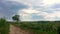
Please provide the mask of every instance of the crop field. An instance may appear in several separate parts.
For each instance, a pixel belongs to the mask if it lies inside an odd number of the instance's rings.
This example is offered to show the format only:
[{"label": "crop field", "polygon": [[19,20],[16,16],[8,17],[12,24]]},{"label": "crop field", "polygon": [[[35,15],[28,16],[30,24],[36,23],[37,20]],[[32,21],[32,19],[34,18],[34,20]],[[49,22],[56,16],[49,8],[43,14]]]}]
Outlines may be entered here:
[{"label": "crop field", "polygon": [[32,34],[60,34],[60,25],[59,21],[50,21],[52,22],[46,21],[40,21],[38,22],[23,22],[17,23],[17,22],[12,24],[15,24],[13,25],[20,27],[22,29],[27,30]]}]

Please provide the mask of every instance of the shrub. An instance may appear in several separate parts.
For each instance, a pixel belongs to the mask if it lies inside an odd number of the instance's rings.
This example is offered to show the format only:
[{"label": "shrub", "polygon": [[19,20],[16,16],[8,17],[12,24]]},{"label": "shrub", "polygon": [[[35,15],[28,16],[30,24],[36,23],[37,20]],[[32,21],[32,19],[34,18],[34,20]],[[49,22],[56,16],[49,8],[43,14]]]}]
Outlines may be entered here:
[{"label": "shrub", "polygon": [[9,32],[9,23],[7,23],[7,21],[3,18],[1,18],[0,21],[0,34],[8,34]]}]

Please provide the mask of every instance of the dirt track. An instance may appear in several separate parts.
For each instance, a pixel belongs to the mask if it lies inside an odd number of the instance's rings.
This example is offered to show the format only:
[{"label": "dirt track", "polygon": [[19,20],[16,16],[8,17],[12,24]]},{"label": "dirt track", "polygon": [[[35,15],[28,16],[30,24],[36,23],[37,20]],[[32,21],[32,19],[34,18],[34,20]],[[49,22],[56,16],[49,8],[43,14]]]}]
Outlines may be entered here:
[{"label": "dirt track", "polygon": [[10,30],[9,34],[29,34],[29,32],[21,29],[15,26],[10,24]]}]

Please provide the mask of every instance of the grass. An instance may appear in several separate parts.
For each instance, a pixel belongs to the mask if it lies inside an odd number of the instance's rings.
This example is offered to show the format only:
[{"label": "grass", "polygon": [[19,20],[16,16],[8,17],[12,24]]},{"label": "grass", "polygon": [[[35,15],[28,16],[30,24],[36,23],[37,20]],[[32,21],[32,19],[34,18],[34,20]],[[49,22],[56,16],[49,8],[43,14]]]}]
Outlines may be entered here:
[{"label": "grass", "polygon": [[0,34],[9,34],[9,23],[10,23],[18,27],[20,27],[20,28],[28,31],[32,34],[60,34],[60,21],[40,21],[28,22],[7,22],[5,19],[1,18],[0,21]]},{"label": "grass", "polygon": [[23,22],[17,23],[13,23],[14,25],[20,27],[22,29],[27,30],[32,34],[60,34],[59,31],[60,33],[60,25],[59,21],[51,21],[53,22],[45,21],[40,21],[38,22]]},{"label": "grass", "polygon": [[0,34],[9,34],[9,24],[5,19],[1,18],[0,21]]}]

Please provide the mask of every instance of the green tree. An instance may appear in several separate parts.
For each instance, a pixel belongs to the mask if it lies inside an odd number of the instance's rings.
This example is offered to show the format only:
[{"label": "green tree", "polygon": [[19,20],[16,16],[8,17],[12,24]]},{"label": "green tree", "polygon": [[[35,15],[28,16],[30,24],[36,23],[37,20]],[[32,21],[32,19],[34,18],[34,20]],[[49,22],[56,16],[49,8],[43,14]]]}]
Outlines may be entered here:
[{"label": "green tree", "polygon": [[19,15],[15,15],[11,18],[16,21],[21,21],[19,19]]}]

